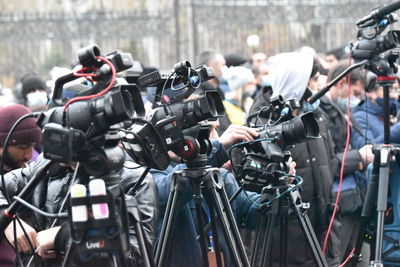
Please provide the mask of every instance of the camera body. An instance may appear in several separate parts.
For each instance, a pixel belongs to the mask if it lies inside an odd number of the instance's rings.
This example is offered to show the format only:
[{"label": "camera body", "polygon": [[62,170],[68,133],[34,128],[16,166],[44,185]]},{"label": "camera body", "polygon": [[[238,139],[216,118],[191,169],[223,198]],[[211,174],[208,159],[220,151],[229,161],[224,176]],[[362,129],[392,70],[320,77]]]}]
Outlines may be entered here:
[{"label": "camera body", "polygon": [[[164,101],[161,90],[158,98],[159,102],[155,99],[154,103],[156,106],[147,117],[145,122],[143,121],[134,122],[132,126],[124,132],[123,144],[127,152],[135,161],[147,166],[158,169],[165,169],[170,163],[170,159],[167,153],[170,149],[176,154],[184,159],[192,159],[194,154],[188,151],[197,146],[197,144],[194,139],[198,138],[198,132],[202,137],[204,131],[196,128],[201,121],[208,120],[214,120],[224,115],[225,112],[221,97],[218,91],[207,90],[197,98],[189,100],[187,99],[193,93],[194,85],[198,86],[203,81],[213,77],[213,69],[206,67],[200,67],[195,70],[191,69],[191,64],[187,61],[183,61],[175,64],[173,73],[165,74],[161,71],[154,72],[140,78],[139,82],[141,86],[157,85],[160,88],[165,88],[168,84],[172,85],[174,78],[178,80],[184,85],[179,89],[185,92],[168,101]],[[192,138],[188,132],[196,132],[195,138]]]},{"label": "camera body", "polygon": [[244,189],[255,192],[261,193],[264,187],[271,184],[276,185],[286,181],[283,174],[288,171],[287,163],[290,157],[290,152],[288,149],[295,144],[310,139],[319,137],[319,126],[312,112],[301,114],[293,118],[290,111],[293,106],[293,100],[283,101],[281,97],[277,97],[266,109],[272,112],[266,116],[270,118],[265,125],[253,125],[259,133],[259,138],[253,141],[245,143],[240,146],[240,151],[239,156],[235,163],[237,176]]}]

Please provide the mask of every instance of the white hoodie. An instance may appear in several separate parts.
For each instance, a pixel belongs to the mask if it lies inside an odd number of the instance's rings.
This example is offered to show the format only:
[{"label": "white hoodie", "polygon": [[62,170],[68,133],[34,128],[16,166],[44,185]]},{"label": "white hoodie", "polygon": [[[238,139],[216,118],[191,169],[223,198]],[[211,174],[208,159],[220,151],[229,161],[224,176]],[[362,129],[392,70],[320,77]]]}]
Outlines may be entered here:
[{"label": "white hoodie", "polygon": [[293,99],[300,100],[303,96],[308,84],[313,66],[313,57],[308,54],[296,52],[290,52],[288,53],[281,53],[269,58],[268,61],[269,73],[268,78],[273,90],[272,98],[282,94],[283,100]]}]

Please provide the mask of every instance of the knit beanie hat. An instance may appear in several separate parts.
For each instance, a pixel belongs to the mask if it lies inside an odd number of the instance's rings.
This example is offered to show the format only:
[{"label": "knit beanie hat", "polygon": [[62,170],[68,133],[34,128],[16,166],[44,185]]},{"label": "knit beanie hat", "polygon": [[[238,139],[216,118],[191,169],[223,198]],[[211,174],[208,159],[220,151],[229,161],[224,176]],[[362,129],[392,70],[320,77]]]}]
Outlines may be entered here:
[{"label": "knit beanie hat", "polygon": [[[12,145],[20,144],[37,143],[41,142],[41,129],[36,125],[36,121],[34,117],[30,117],[21,121],[14,131],[10,139],[9,144]],[[32,112],[26,107],[22,105],[18,104],[11,105],[0,108],[0,146],[4,145],[6,138],[12,127],[18,119],[27,114]]]},{"label": "knit beanie hat", "polygon": [[238,66],[234,67],[230,67],[228,70],[227,77],[226,77],[229,87],[230,91],[234,91],[242,87],[249,82],[254,78],[254,74],[251,71],[251,70],[245,67],[241,66]]},{"label": "knit beanie hat", "polygon": [[30,75],[22,79],[22,89],[21,93],[22,97],[26,100],[26,95],[31,91],[36,89],[40,89],[47,90],[46,86],[44,82],[40,77],[34,75]]}]

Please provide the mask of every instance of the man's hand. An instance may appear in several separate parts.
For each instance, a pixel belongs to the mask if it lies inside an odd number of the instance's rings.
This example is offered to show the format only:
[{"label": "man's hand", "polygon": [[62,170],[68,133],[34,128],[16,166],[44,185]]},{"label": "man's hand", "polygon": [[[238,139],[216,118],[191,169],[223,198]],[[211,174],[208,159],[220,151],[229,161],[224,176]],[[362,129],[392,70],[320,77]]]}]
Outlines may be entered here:
[{"label": "man's hand", "polygon": [[37,240],[38,246],[37,251],[38,255],[45,259],[52,259],[56,257],[56,255],[53,249],[54,247],[54,241],[57,234],[60,228],[60,226],[56,227],[55,227],[41,231],[37,234]]},{"label": "man's hand", "polygon": [[[11,245],[15,247],[15,243],[17,243],[18,249],[18,250],[22,252],[27,253],[31,252],[31,248],[29,244],[19,223],[15,220],[15,222],[10,223],[5,230],[4,233],[7,239]],[[36,239],[37,235],[36,230],[22,220],[20,220],[22,225],[26,232],[32,244],[34,249],[36,248],[38,244]],[[16,240],[14,240],[14,223],[16,223]]]},{"label": "man's hand", "polygon": [[[364,146],[360,149],[358,151],[360,155],[364,165],[367,165],[370,163],[372,163],[374,159],[374,155],[372,151],[373,146],[369,144]],[[365,167],[367,166],[363,166]]]},{"label": "man's hand", "polygon": [[227,149],[234,144],[244,141],[249,141],[253,140],[259,136],[259,134],[255,129],[244,126],[231,124],[220,137],[219,140],[224,147],[226,149]]},{"label": "man's hand", "polygon": [[288,161],[289,170],[289,174],[292,175],[296,175],[296,171],[295,166],[296,168],[296,162],[294,161],[293,160],[291,156]]}]

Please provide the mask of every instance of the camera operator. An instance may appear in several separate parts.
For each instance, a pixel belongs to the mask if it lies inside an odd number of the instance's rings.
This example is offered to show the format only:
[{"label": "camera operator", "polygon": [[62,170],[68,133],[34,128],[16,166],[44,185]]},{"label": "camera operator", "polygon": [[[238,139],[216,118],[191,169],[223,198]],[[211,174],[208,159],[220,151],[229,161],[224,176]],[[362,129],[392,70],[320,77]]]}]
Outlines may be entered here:
[{"label": "camera operator", "polygon": [[[359,149],[350,148],[347,153],[343,176],[343,181],[339,203],[340,211],[342,216],[341,220],[340,237],[343,253],[341,259],[343,262],[354,247],[360,227],[360,213],[363,205],[366,188],[366,178],[364,171],[368,164],[372,162],[374,157],[371,145],[366,145]],[[347,110],[343,113],[338,101],[341,95],[347,94],[347,77],[345,77],[330,89],[330,93],[320,98],[320,108],[328,119],[328,126],[331,132],[336,134],[332,135],[335,146],[335,157],[334,161],[335,167],[335,174],[334,191],[337,192],[340,174],[340,170],[346,143],[347,128],[346,126],[348,117]],[[330,82],[348,67],[348,63],[340,62],[339,64],[331,68],[328,74],[327,82]],[[362,71],[354,70],[351,75],[351,79],[350,83],[361,83]],[[363,264],[369,263],[369,252],[366,246],[363,250]],[[359,125],[351,115],[351,119],[352,130],[360,132]]]},{"label": "camera operator", "polygon": [[[5,164],[0,171],[3,174],[14,169],[22,167],[32,159],[35,144],[40,143],[41,137],[41,130],[36,124],[34,118],[29,118],[23,121],[15,130],[10,140],[10,145],[7,146],[7,151],[4,151],[4,144],[7,136],[12,127],[18,119],[27,114],[32,113],[29,109],[19,104],[15,104],[0,108],[0,158],[3,158]],[[6,241],[4,235],[1,235],[0,252],[0,266],[6,267],[9,266],[15,266],[15,254],[11,246]]]},{"label": "camera operator", "polygon": [[[303,108],[295,116],[308,111],[314,111],[319,126],[321,138],[309,140],[294,145],[290,150],[293,159],[296,163],[296,173],[304,179],[301,195],[303,202],[310,202],[309,216],[316,235],[321,245],[328,226],[333,197],[332,189],[334,174],[334,144],[327,124],[327,120],[320,111],[317,104],[310,105],[306,101],[306,89],[310,88],[314,90],[318,89],[318,63],[310,54],[292,52],[279,54],[269,58],[269,79],[273,94],[267,87],[255,100],[250,113],[256,112],[270,103],[271,96],[281,95],[284,100],[295,99],[301,102]],[[295,217],[289,217],[288,251],[290,251],[288,260],[289,266],[316,266],[315,262],[306,239]],[[336,233],[339,222],[336,220],[330,234],[326,255],[329,265],[339,264],[340,242]],[[279,259],[279,231],[274,231],[272,252],[274,264],[278,264],[285,259]],[[261,116],[262,123],[267,121],[268,115]]]},{"label": "camera operator", "polygon": [[[171,256],[171,266],[204,266],[201,255],[201,249],[197,239],[198,235],[197,223],[192,190],[189,182],[187,182],[182,199],[174,231],[171,251],[175,251]],[[230,125],[226,131],[219,137],[215,129],[216,125],[214,122],[210,135],[213,147],[209,159],[208,165],[215,167],[220,167],[229,160],[226,151],[230,146],[241,141],[251,141],[259,135],[254,129],[238,125]],[[258,199],[259,195],[255,193],[241,192],[237,198],[230,203],[237,222],[239,226],[251,228],[255,227],[258,215],[257,209],[255,203]],[[180,163],[180,159],[175,155],[172,162],[167,169],[162,171],[153,169],[151,170],[159,191],[160,205],[160,210],[159,231],[161,228],[162,221],[164,217],[171,184],[171,179],[173,172],[186,168],[186,165]],[[231,197],[239,188],[233,174],[226,169],[222,168],[221,171],[228,197]],[[225,241],[221,246],[224,254],[225,266],[232,266],[233,262],[228,252],[227,245]],[[207,218],[207,208],[204,204],[204,217]],[[290,172],[294,173],[294,163],[292,163]]]},{"label": "camera operator", "polygon": [[[46,218],[36,213],[22,209],[20,213],[23,220],[23,224],[27,232],[34,250],[41,257],[35,257],[34,266],[60,266],[63,260],[63,255],[67,248],[70,235],[70,228],[67,222],[58,219],[54,224],[54,219]],[[89,177],[83,168],[79,168],[75,179],[73,178],[75,165],[61,166],[62,164],[52,163],[48,173],[42,180],[33,193],[31,199],[26,200],[40,209],[50,213],[58,213],[67,209],[62,203],[69,193],[70,186],[77,182],[80,177],[85,178]],[[155,238],[156,224],[158,209],[158,201],[156,188],[152,176],[148,174],[135,194],[141,214],[142,222],[148,240],[152,244]],[[5,176],[5,188],[9,198],[19,193],[20,191],[34,175],[35,171],[45,164],[46,162],[41,153],[36,162],[30,164],[26,167],[9,172]],[[17,227],[16,240],[14,240],[13,225],[11,222],[4,232],[11,245],[17,243],[19,251],[24,254],[22,261],[26,263],[30,257],[32,249],[26,239],[19,225]],[[117,171],[121,179],[120,183],[125,193],[136,183],[141,174],[141,169],[129,169],[124,167]],[[87,261],[81,261],[77,255],[73,255],[73,266],[95,266],[99,264],[110,266],[113,264],[112,259],[104,253],[99,254],[95,254]],[[133,226],[129,230],[129,240],[130,244],[129,259],[129,264],[133,266],[140,266],[142,261]],[[0,196],[1,210],[7,207],[6,202],[2,193]]]}]

